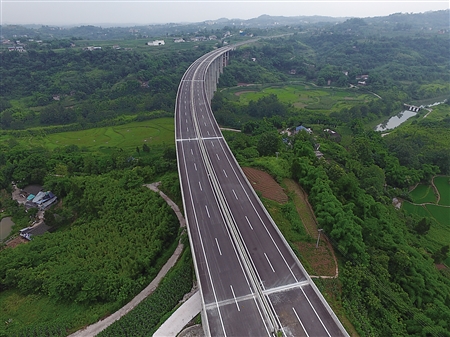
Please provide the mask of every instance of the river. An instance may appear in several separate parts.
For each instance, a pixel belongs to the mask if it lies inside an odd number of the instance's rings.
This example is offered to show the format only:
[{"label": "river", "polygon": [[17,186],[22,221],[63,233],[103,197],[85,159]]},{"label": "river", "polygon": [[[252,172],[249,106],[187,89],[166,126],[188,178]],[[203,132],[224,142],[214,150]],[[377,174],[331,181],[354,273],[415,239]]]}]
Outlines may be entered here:
[{"label": "river", "polygon": [[415,116],[417,113],[412,111],[406,110],[401,112],[397,115],[392,117],[385,123],[380,124],[376,126],[375,131],[384,131],[395,128],[404,122],[411,117]]},{"label": "river", "polygon": [[10,234],[12,226],[14,226],[14,222],[12,221],[11,217],[4,217],[6,218],[2,218],[0,222],[0,241],[2,241]]}]

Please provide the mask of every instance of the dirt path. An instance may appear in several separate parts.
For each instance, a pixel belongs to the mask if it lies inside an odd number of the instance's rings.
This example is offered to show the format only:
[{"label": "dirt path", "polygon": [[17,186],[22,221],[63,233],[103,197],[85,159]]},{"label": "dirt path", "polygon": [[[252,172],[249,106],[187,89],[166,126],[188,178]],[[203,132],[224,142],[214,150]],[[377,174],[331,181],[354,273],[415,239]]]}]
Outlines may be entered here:
[{"label": "dirt path", "polygon": [[[184,246],[180,241],[175,251],[157,275],[147,287],[143,290],[128,303],[117,311],[109,316],[68,336],[71,337],[91,337],[95,336],[117,320],[118,320],[133,309],[156,289],[159,283],[166,274],[175,264],[183,250]],[[169,205],[174,211],[177,216],[180,223],[180,227],[185,227],[186,223],[184,218],[177,205],[166,195],[158,189],[160,182],[156,183],[144,185],[159,194]]]},{"label": "dirt path", "polygon": [[434,190],[434,192],[437,197],[436,204],[439,204],[440,199],[440,195],[439,191],[435,185],[434,182],[434,180],[436,176],[432,176],[434,177],[431,180],[431,184]]}]

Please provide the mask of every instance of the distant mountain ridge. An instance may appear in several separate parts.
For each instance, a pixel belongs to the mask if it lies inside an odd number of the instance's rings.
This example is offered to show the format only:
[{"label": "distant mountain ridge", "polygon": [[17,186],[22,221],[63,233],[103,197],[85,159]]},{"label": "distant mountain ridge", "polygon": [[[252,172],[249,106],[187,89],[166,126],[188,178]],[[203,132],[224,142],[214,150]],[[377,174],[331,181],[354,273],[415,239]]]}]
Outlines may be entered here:
[{"label": "distant mountain ridge", "polygon": [[222,18],[194,23],[175,23],[140,25],[128,26],[108,24],[101,26],[91,25],[69,26],[35,25],[1,25],[2,33],[1,39],[15,39],[19,37],[46,39],[54,39],[75,38],[93,40],[101,40],[156,37],[161,36],[177,36],[195,34],[199,32],[210,33],[214,30],[222,30],[227,28],[244,29],[264,29],[281,27],[300,27],[306,29],[313,27],[327,27],[333,30],[341,31],[350,30],[356,27],[367,26],[366,31],[377,31],[389,29],[394,31],[431,30],[449,31],[449,16],[450,10],[442,10],[423,13],[395,13],[388,16],[360,18],[319,16],[294,16],[290,17],[263,15],[252,19]]}]

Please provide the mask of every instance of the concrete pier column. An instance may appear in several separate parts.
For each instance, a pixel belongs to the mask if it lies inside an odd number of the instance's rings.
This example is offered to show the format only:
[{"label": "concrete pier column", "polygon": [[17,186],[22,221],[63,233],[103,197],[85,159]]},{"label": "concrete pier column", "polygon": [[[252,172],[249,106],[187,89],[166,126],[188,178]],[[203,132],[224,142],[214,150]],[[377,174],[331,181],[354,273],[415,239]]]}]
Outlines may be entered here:
[{"label": "concrete pier column", "polygon": [[218,58],[219,66],[219,71],[221,75],[223,73],[224,63],[224,55],[222,55]]}]

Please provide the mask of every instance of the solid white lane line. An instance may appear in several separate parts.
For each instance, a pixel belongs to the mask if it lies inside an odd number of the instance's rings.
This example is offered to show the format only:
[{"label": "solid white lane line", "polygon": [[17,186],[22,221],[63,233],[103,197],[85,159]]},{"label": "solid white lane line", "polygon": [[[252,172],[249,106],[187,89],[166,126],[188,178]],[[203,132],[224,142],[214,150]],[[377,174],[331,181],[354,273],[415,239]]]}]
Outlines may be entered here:
[{"label": "solid white lane line", "polygon": [[331,337],[331,335],[327,329],[324,323],[318,314],[308,297],[302,287],[300,288],[309,304],[314,312],[316,316],[319,320],[325,331],[326,331],[327,335]]},{"label": "solid white lane line", "polygon": [[253,230],[253,228],[247,216],[245,216],[246,219],[251,229]]},{"label": "solid white lane line", "polygon": [[235,295],[232,285],[230,285],[231,290],[236,304],[238,311],[240,311],[240,308]]},{"label": "solid white lane line", "polygon": [[200,180],[199,182],[199,186],[201,191],[203,191],[202,186]]},{"label": "solid white lane line", "polygon": [[205,205],[206,211],[209,218],[210,218],[210,215],[207,205]]},{"label": "solid white lane line", "polygon": [[215,239],[220,256],[221,254],[222,256],[222,254],[218,241],[216,237]]},{"label": "solid white lane line", "polygon": [[193,163],[194,165],[194,167],[197,172],[197,167],[195,162]]},{"label": "solid white lane line", "polygon": [[[220,308],[218,305],[218,300],[211,273],[204,245],[203,240],[199,226],[197,214],[193,203],[193,199],[191,186],[188,179],[187,180],[187,184],[192,207],[193,211],[195,225],[198,233],[201,247],[201,251],[203,252],[203,256],[206,264],[206,268],[208,272],[208,276],[212,290],[222,329],[225,337],[227,336]],[[189,178],[188,171],[186,164],[186,160],[184,148],[181,142],[182,150],[182,154],[184,165],[184,170],[186,177]],[[194,259],[194,264],[196,267],[196,262]],[[191,249],[194,251],[194,248]],[[207,208],[205,204],[206,210]]]},{"label": "solid white lane line", "polygon": [[264,253],[264,255],[266,258],[273,272],[275,273],[275,271],[266,253]]},{"label": "solid white lane line", "polygon": [[292,309],[296,317],[300,323],[307,337],[309,337],[309,335],[304,326],[296,311],[294,307],[292,307]]},{"label": "solid white lane line", "polygon": [[223,168],[223,172],[225,176],[225,177],[229,178],[228,177],[225,170]]}]

